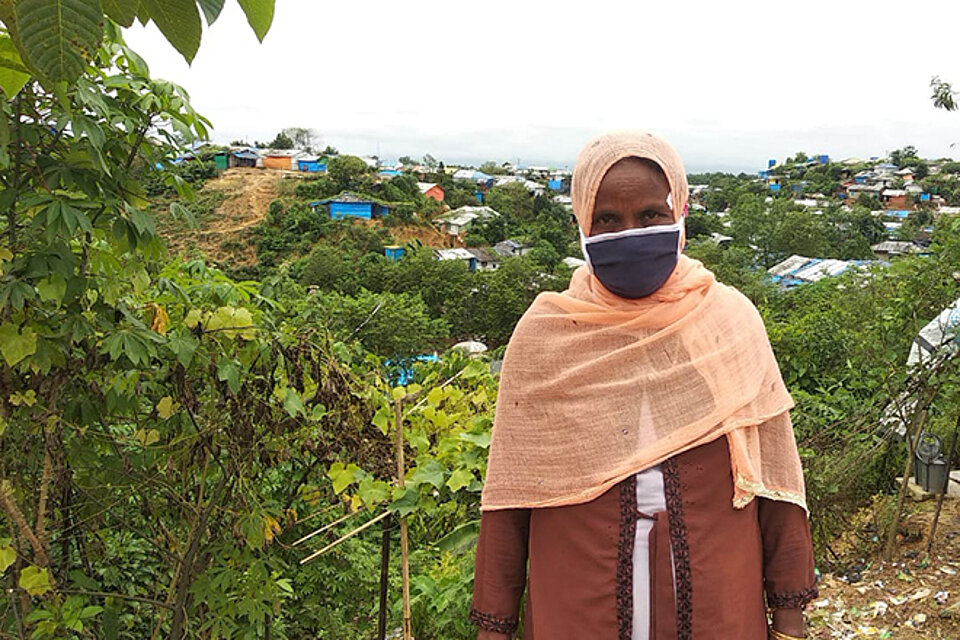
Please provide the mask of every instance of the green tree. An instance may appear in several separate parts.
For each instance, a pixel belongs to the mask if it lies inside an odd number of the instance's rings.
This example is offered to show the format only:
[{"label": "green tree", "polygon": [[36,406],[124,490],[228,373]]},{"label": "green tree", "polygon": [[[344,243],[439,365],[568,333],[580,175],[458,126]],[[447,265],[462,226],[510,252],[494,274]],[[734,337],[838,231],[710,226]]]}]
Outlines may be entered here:
[{"label": "green tree", "polygon": [[357,275],[354,261],[351,254],[328,244],[317,244],[309,254],[300,279],[301,283],[306,286],[316,286],[323,290],[347,293],[354,293],[357,289]]},{"label": "green tree", "polygon": [[286,134],[285,130],[278,133],[272,141],[263,143],[257,143],[258,148],[259,147],[272,149],[285,150],[293,149],[295,145],[294,140]]},{"label": "green tree", "polygon": [[442,348],[442,341],[448,336],[449,328],[444,320],[433,318],[419,295],[407,293],[375,293],[364,290],[354,297],[332,292],[321,294],[316,301],[322,311],[326,325],[345,339],[356,339],[369,351],[395,362],[406,360],[416,355]]},{"label": "green tree", "polygon": [[362,179],[370,173],[370,172],[365,162],[359,157],[348,155],[339,155],[332,158],[328,161],[328,174],[336,183],[339,190],[359,190],[366,182]]},{"label": "green tree", "polygon": [[505,213],[520,220],[531,219],[534,213],[534,195],[521,183],[513,182],[494,187],[487,193],[485,201],[492,208],[501,213]]}]

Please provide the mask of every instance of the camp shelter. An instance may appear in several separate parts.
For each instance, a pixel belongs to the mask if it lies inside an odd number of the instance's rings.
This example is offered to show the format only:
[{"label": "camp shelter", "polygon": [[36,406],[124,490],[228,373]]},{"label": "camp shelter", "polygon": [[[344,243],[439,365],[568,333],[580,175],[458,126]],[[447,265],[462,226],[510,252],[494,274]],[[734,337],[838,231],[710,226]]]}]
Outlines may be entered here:
[{"label": "camp shelter", "polygon": [[336,196],[323,200],[309,203],[309,206],[314,207],[321,205],[328,205],[330,209],[330,218],[336,220],[351,217],[351,218],[372,219],[381,217],[389,212],[389,206],[371,198],[359,196],[351,192],[344,192]]},{"label": "camp shelter", "polygon": [[255,168],[260,157],[258,151],[248,148],[232,149],[228,159],[228,167],[244,167]]},{"label": "camp shelter", "polygon": [[321,158],[317,156],[302,156],[297,159],[297,166],[299,171],[304,172],[319,173],[327,171],[327,162],[325,158]]}]

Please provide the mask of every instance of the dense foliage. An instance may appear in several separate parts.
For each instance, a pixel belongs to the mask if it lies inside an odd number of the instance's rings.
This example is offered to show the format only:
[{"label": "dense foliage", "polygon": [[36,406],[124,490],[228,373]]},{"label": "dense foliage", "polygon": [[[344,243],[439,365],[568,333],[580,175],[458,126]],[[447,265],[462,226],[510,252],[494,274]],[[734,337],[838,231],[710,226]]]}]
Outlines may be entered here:
[{"label": "dense foliage", "polygon": [[[327,150],[330,172],[277,199],[255,234],[259,263],[246,274],[166,255],[152,211],[165,206],[164,223],[191,224],[194,214],[214,206],[193,192],[213,171],[201,161],[174,168],[182,143],[205,138],[207,125],[177,86],[152,78],[109,21],[74,80],[51,86],[18,61],[13,39],[0,48],[25,77],[3,86],[2,121],[10,142],[0,160],[0,453],[0,574],[9,595],[0,605],[0,634],[20,638],[372,638],[376,622],[381,533],[397,548],[395,516],[300,566],[304,556],[388,511],[410,522],[414,626],[418,638],[466,639],[479,502],[497,388],[488,362],[443,349],[464,337],[505,345],[517,320],[539,291],[564,288],[570,272],[558,260],[577,253],[576,234],[565,208],[517,183],[492,188],[485,198],[504,215],[471,230],[469,241],[480,246],[513,237],[532,247],[528,255],[506,259],[496,271],[471,272],[460,261],[441,261],[412,241],[403,260],[390,261],[381,252],[393,240],[391,226],[331,221],[326,208],[308,204],[349,190],[389,203],[398,219],[427,225],[440,206],[421,195],[413,175],[380,181],[361,159]],[[917,329],[958,296],[960,223],[945,216],[936,221],[929,257],[910,257],[785,291],[769,282],[763,268],[792,252],[861,259],[883,232],[869,211],[827,206],[818,214],[779,196],[766,203],[762,184],[745,175],[711,174],[690,179],[711,185],[689,223],[689,252],[748,295],[761,310],[786,380],[797,402],[794,418],[806,466],[812,520],[821,550],[866,496],[889,491],[903,454],[881,419],[894,407],[905,419],[941,432],[957,411],[955,364],[922,376],[902,366]],[[474,190],[438,172],[425,177],[444,186],[450,206],[477,202]],[[399,619],[397,553],[388,567],[390,620]],[[829,188],[837,177],[830,166],[787,177]],[[408,462],[400,488],[394,455],[399,410]],[[921,401],[903,411],[905,390]],[[298,539],[328,524],[329,529],[298,545]],[[435,351],[441,356],[430,363],[415,358]],[[715,242],[716,233],[731,235],[729,246]],[[114,1],[107,15],[128,6]],[[205,13],[223,3],[202,2]],[[799,154],[788,166],[807,165]]]}]

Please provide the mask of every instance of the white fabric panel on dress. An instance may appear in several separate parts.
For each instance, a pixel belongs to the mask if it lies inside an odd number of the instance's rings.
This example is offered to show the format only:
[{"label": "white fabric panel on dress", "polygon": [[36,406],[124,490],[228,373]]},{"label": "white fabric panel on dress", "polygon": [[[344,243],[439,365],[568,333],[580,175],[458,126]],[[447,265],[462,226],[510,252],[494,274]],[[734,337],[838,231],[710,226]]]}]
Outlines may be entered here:
[{"label": "white fabric panel on dress", "polygon": [[[637,521],[633,558],[633,613],[632,640],[649,640],[650,600],[649,535],[654,523],[652,519],[640,517]],[[659,465],[636,474],[637,511],[650,515],[666,510],[665,496],[662,472]]]}]

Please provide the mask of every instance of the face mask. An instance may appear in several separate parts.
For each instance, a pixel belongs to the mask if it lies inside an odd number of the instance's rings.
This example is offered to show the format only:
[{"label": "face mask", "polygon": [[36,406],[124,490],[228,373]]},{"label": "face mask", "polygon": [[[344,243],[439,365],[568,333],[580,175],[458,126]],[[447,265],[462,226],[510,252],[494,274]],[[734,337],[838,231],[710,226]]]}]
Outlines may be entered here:
[{"label": "face mask", "polygon": [[581,230],[581,246],[585,258],[594,274],[607,289],[621,297],[633,299],[649,296],[662,286],[672,273],[678,261],[683,224],[682,219],[671,225],[659,225],[585,237]]}]

